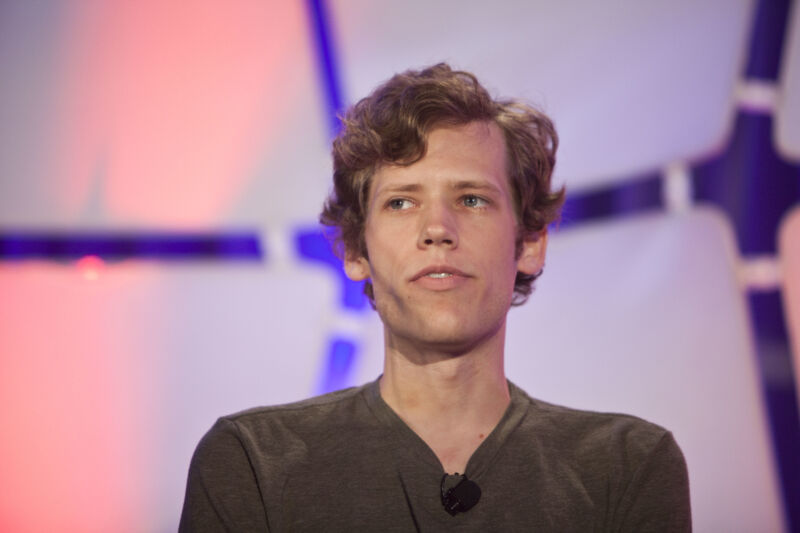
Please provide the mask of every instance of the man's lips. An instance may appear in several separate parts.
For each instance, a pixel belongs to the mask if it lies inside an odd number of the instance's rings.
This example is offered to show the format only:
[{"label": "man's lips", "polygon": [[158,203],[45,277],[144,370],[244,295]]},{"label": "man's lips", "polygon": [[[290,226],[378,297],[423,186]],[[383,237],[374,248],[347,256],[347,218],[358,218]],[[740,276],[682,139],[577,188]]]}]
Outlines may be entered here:
[{"label": "man's lips", "polygon": [[454,267],[447,265],[433,265],[424,268],[412,276],[410,280],[412,282],[428,276],[431,274],[449,274],[445,277],[456,276],[464,278],[472,277],[470,275]]}]

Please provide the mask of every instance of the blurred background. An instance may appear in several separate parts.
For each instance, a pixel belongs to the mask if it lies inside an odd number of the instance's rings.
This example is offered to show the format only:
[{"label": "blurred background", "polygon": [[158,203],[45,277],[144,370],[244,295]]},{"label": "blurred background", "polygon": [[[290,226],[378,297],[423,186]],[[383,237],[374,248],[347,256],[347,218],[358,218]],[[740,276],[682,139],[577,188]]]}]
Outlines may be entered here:
[{"label": "blurred background", "polygon": [[298,1],[0,1],[0,532],[165,532],[177,529],[189,459],[197,442],[218,416],[257,405],[285,402],[376,379],[382,367],[382,326],[355,283],[347,282],[316,221],[330,184],[329,144],[338,127],[336,114],[396,72],[444,61],[475,73],[495,96],[518,97],[534,104],[552,117],[562,138],[555,180],[569,191],[562,221],[552,229],[546,270],[528,304],[510,312],[506,359],[509,378],[536,398],[580,408],[636,414],[672,429],[688,460],[695,531],[800,531],[800,425],[796,390],[800,327],[800,9],[787,0],[521,1],[514,2],[319,0]]}]

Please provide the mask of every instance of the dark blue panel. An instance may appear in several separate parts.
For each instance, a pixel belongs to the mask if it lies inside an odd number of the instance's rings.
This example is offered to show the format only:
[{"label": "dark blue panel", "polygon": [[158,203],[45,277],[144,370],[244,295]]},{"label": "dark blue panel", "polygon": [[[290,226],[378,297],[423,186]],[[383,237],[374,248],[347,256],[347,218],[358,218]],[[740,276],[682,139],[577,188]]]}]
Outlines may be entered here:
[{"label": "dark blue panel", "polygon": [[[745,255],[776,253],[778,227],[786,212],[800,202],[800,166],[782,160],[775,150],[773,142],[773,121],[771,116],[741,111],[736,119],[732,136],[723,152],[693,168],[694,197],[697,202],[714,204],[725,212],[733,225],[740,251]],[[750,294],[750,311],[758,354],[758,361],[782,490],[790,531],[800,531],[800,442],[800,429],[789,347],[780,295],[776,292]],[[782,0],[763,0],[758,3],[753,27],[746,77],[776,80],[790,2]]]},{"label": "dark blue panel", "polygon": [[774,80],[778,78],[783,46],[791,4],[791,0],[762,0],[757,3],[751,35],[746,77],[769,80]]},{"label": "dark blue panel", "polygon": [[663,208],[662,191],[662,180],[660,174],[648,174],[632,178],[612,187],[577,193],[573,194],[568,191],[566,202],[563,208],[561,221],[558,225],[563,228],[575,224],[629,215]]},{"label": "dark blue panel", "polygon": [[695,166],[693,170],[695,201],[715,204],[727,213],[735,228],[739,246],[743,254],[775,253],[777,229],[784,214],[800,201],[800,167],[781,159],[775,151],[772,142],[773,122],[770,116],[740,112],[736,119],[734,132],[729,144],[722,154],[706,162]]}]

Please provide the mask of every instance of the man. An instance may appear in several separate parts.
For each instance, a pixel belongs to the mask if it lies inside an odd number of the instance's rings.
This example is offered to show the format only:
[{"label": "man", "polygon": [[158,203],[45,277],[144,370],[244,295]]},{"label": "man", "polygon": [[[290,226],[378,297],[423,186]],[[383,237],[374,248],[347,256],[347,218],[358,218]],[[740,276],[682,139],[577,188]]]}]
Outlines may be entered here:
[{"label": "man", "polygon": [[556,218],[565,193],[550,189],[558,137],[548,117],[520,103],[493,100],[472,75],[441,65],[397,75],[347,112],[342,132],[334,142],[334,188],[320,219],[337,228],[346,272],[352,280],[367,280],[366,290],[385,327],[384,374],[374,383],[283,406],[260,408],[221,418],[200,443],[191,462],[181,531],[592,531],[690,531],[687,467],[670,432],[634,417],[578,411],[535,400],[506,380],[503,365],[506,317],[511,305],[524,302],[544,264],[548,224]]}]

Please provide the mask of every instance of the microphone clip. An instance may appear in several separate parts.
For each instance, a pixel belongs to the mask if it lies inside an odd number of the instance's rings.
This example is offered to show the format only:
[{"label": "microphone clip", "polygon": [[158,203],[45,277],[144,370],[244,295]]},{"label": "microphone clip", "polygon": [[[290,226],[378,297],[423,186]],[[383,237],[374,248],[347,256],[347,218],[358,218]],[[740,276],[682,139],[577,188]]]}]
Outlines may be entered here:
[{"label": "microphone clip", "polygon": [[463,475],[456,485],[448,489],[445,488],[445,482],[449,474],[445,473],[442,478],[441,483],[441,493],[442,503],[445,509],[450,515],[454,516],[460,512],[465,512],[472,508],[479,500],[481,495],[481,490],[476,483],[468,479],[466,475]]}]

